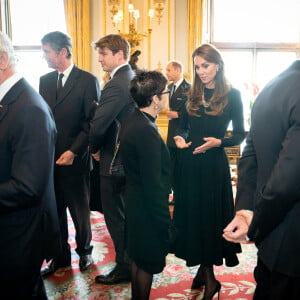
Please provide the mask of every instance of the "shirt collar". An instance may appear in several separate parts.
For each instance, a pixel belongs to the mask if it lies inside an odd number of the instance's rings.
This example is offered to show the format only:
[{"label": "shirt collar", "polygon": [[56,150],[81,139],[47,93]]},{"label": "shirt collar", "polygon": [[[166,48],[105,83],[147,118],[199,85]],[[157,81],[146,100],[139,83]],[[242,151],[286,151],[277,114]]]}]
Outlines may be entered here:
[{"label": "shirt collar", "polygon": [[0,85],[0,103],[4,97],[11,88],[24,76],[20,75],[22,74],[16,73],[14,74],[6,80]]},{"label": "shirt collar", "polygon": [[59,74],[63,73],[64,74],[63,81],[63,82],[67,82],[66,81],[68,78],[74,66],[74,63],[71,63],[71,64],[68,68],[63,71],[65,72],[59,72],[58,75],[59,77]]},{"label": "shirt collar", "polygon": [[176,85],[176,89],[180,86],[184,79],[185,78],[181,78],[181,79],[176,82],[175,84],[175,82],[172,84]]}]

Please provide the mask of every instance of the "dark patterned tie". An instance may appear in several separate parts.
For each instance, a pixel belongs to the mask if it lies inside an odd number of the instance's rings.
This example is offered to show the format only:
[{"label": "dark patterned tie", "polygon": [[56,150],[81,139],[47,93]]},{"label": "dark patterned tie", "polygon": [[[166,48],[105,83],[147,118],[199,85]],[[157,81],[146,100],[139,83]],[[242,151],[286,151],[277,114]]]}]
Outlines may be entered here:
[{"label": "dark patterned tie", "polygon": [[62,78],[65,76],[63,75],[65,74],[61,73],[60,72],[57,84],[57,89],[56,98],[57,100],[61,92],[63,87],[62,82]]}]

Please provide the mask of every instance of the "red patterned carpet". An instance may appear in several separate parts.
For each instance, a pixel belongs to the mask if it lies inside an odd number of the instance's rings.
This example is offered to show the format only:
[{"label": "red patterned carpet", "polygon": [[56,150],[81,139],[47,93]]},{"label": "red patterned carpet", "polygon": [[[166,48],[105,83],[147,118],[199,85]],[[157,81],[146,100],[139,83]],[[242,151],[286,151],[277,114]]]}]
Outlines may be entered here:
[{"label": "red patterned carpet", "polygon": [[[45,280],[45,284],[49,300],[59,299],[72,300],[127,300],[131,299],[130,284],[124,284],[112,286],[107,286],[94,283],[94,277],[99,274],[103,274],[109,272],[114,266],[114,249],[103,218],[103,215],[97,212],[91,212],[91,220],[93,235],[93,257],[96,265],[82,274],[79,270],[78,263],[79,258],[73,250],[72,256],[72,267],[56,273]],[[183,260],[177,258],[171,254],[167,258],[167,265],[162,273],[154,276],[150,300],[200,300],[203,296],[203,290],[190,290],[192,280],[197,270],[197,267],[188,268]],[[227,268],[223,266],[215,268],[216,277],[222,284],[220,299],[225,300],[233,299],[240,300],[245,300],[252,299],[255,286],[255,282],[252,274],[256,261],[256,247],[252,244],[243,245],[243,253],[239,255],[240,261],[240,265],[233,268]],[[69,223],[70,229],[70,242],[73,249],[75,248],[74,229],[71,219]],[[218,299],[216,295],[214,299]]]}]

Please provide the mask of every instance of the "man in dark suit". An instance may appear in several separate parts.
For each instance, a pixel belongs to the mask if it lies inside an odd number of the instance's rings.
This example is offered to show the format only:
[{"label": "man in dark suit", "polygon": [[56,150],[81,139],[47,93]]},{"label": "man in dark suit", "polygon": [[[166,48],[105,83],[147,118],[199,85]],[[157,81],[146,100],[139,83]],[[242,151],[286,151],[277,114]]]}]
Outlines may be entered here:
[{"label": "man in dark suit", "polygon": [[168,87],[171,92],[170,96],[169,107],[169,111],[166,112],[166,116],[168,117],[169,121],[168,125],[167,144],[170,153],[171,161],[171,167],[172,181],[171,179],[173,194],[173,199],[170,204],[174,204],[177,187],[176,189],[176,169],[178,165],[180,158],[181,149],[177,148],[173,138],[176,136],[176,132],[179,125],[180,110],[184,107],[187,99],[187,93],[192,85],[186,81],[186,80],[183,76],[183,66],[181,62],[173,60],[169,62],[166,67],[166,75],[168,80],[172,82]]},{"label": "man in dark suit", "polygon": [[95,76],[79,68],[73,64],[71,50],[71,38],[65,34],[60,32],[52,32],[45,35],[42,39],[42,49],[48,66],[56,70],[41,77],[39,91],[49,105],[52,110],[56,124],[58,133],[55,151],[55,165],[54,174],[56,198],[62,238],[62,254],[53,258],[51,263],[42,270],[42,276],[52,275],[58,268],[71,266],[71,252],[68,240],[67,208],[68,208],[76,230],[76,240],[77,246],[76,251],[80,258],[79,265],[81,271],[85,271],[93,264],[91,240],[92,236],[90,223],[89,198],[89,176],[91,163],[88,142],[91,115],[94,105],[94,101],[98,101],[100,94],[99,84]]},{"label": "man in dark suit", "polygon": [[274,300],[285,299],[295,300],[300,298],[300,228],[299,224],[300,216],[300,191],[299,187],[300,167],[300,59],[267,84],[257,97],[252,110],[250,130],[238,169],[238,184],[236,204],[236,215],[232,222],[224,229],[224,236],[228,241],[239,242],[249,239],[255,241],[258,249],[258,261],[254,273],[257,284],[254,299]]},{"label": "man in dark suit", "polygon": [[16,60],[12,45],[8,37],[0,32],[0,289],[1,299],[47,299],[42,279],[40,275],[40,269],[44,259],[50,259],[59,249],[59,228],[53,182],[53,169],[54,149],[56,134],[55,124],[50,109],[39,94],[16,71]]},{"label": "man in dark suit", "polygon": [[90,134],[90,143],[91,151],[95,159],[100,159],[100,167],[101,196],[102,208],[108,230],[113,241],[116,253],[116,267],[107,275],[98,275],[95,279],[96,283],[109,284],[124,282],[130,281],[130,266],[129,261],[125,247],[125,228],[124,197],[125,177],[112,177],[109,171],[113,155],[116,142],[116,119],[122,125],[125,119],[134,108],[134,104],[129,93],[129,84],[134,75],[132,70],[128,63],[130,48],[128,41],[120,35],[112,34],[103,37],[95,43],[95,48],[98,49],[99,60],[104,71],[110,72],[111,78],[106,84],[102,91],[101,98],[92,123]]}]

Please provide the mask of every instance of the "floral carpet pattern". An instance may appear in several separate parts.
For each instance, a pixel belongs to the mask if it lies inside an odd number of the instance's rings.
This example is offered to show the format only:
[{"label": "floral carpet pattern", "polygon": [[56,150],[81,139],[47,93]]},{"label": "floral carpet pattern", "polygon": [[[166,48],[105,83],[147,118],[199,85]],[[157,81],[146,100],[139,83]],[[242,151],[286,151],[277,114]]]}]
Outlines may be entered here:
[{"label": "floral carpet pattern", "polygon": [[[84,272],[80,272],[78,264],[79,260],[78,255],[74,252],[75,246],[74,227],[71,220],[69,220],[69,229],[70,235],[69,240],[73,250],[72,255],[72,267],[59,270],[54,274],[46,278],[44,282],[49,300],[63,299],[64,300],[127,300],[131,299],[131,293],[130,284],[121,284],[108,286],[94,283],[94,279],[96,275],[108,273],[114,266],[114,260],[115,254],[112,242],[106,227],[104,220],[103,215],[97,212],[91,212],[91,219],[93,238],[93,256],[95,263],[94,267]],[[187,267],[184,261],[175,257],[172,253],[167,256],[167,264],[163,272],[154,276],[150,298],[152,300],[200,300],[203,296],[203,290],[192,290],[190,287],[198,267]],[[215,267],[216,278],[221,282],[222,286],[220,295],[220,299],[225,300],[245,300],[252,299],[255,286],[255,282],[253,276],[253,270],[256,263],[256,247],[252,244],[242,244],[243,252],[239,254],[240,264],[232,268],[222,266]],[[217,295],[213,298],[217,300]]]}]

